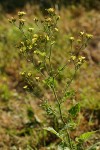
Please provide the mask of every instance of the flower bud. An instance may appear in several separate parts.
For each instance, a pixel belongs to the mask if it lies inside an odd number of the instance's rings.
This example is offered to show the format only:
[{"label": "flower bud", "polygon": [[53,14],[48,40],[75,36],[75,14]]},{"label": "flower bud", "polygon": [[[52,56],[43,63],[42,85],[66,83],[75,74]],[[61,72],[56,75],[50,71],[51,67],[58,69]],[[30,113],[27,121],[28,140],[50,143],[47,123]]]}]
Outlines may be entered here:
[{"label": "flower bud", "polygon": [[70,41],[74,41],[75,40],[74,37],[70,37],[69,39]]}]

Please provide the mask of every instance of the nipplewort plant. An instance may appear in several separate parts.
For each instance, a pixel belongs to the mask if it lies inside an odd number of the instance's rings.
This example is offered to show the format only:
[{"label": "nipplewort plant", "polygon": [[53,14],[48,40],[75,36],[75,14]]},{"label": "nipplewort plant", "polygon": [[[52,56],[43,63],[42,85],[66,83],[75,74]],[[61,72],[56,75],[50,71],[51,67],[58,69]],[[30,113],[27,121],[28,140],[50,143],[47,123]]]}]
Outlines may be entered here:
[{"label": "nipplewort plant", "polygon": [[[95,133],[93,132],[95,131],[91,132],[84,133],[75,139],[72,138],[70,133],[73,130],[78,126],[77,119],[78,115],[80,111],[80,103],[76,102],[74,98],[75,94],[70,88],[71,84],[75,77],[77,72],[83,64],[85,61],[85,57],[81,56],[80,54],[82,50],[86,48],[88,43],[92,37],[92,35],[84,32],[80,32],[78,38],[76,39],[72,36],[69,37],[70,51],[70,53],[68,50],[68,59],[66,59],[66,63],[56,68],[53,59],[53,53],[54,47],[56,44],[56,40],[59,30],[57,25],[60,18],[60,16],[56,14],[55,10],[52,8],[48,8],[50,9],[46,9],[46,15],[43,20],[36,18],[34,18],[34,28],[33,26],[28,28],[28,25],[26,25],[26,20],[23,18],[26,13],[24,12],[18,12],[18,19],[12,18],[8,21],[17,27],[21,33],[22,35],[21,40],[17,47],[18,47],[20,55],[26,59],[27,61],[33,65],[30,72],[22,72],[21,74],[25,79],[27,83],[28,84],[24,86],[24,89],[30,90],[33,94],[37,95],[39,94],[38,90],[40,91],[42,87],[46,88],[47,92],[51,94],[50,99],[49,99],[45,93],[40,94],[39,97],[40,98],[42,102],[41,107],[46,111],[47,115],[52,122],[53,122],[50,127],[43,127],[43,131],[44,130],[48,131],[57,136],[59,140],[58,149],[59,150],[85,150],[86,148],[83,144]],[[73,66],[74,70],[70,77],[68,79],[62,87],[62,91],[60,90],[59,92],[58,84],[60,84],[58,80],[58,78],[62,73],[63,75],[64,70],[69,67],[69,70],[71,65]],[[71,108],[65,109],[65,103],[68,99],[72,99],[70,107]],[[77,55],[75,52],[75,45],[77,45]],[[49,102],[53,99],[53,104]],[[88,150],[92,150],[93,146],[92,147]]]}]

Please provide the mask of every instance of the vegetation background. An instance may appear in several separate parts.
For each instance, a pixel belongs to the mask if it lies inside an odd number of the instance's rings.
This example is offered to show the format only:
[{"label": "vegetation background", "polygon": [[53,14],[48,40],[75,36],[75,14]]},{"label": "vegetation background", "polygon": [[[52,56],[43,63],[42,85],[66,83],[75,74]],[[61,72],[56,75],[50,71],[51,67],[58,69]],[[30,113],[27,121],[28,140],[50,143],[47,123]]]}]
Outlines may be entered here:
[{"label": "vegetation background", "polygon": [[[34,17],[42,18],[44,14],[44,8],[54,7],[61,18],[58,25],[59,31],[57,38],[57,43],[53,53],[55,68],[57,68],[56,64],[65,63],[67,57],[66,53],[70,46],[67,43],[68,36],[72,34],[76,36],[80,31],[84,31],[87,33],[91,33],[94,37],[85,51],[81,54],[86,57],[86,63],[82,66],[81,70],[77,75],[71,86],[75,92],[75,99],[81,102],[82,109],[79,117],[80,117],[79,127],[70,135],[74,138],[78,135],[87,131],[95,130],[100,130],[100,77],[100,0],[69,0],[71,1],[63,0],[27,0],[16,0],[18,1],[10,0],[1,0],[0,3],[0,149],[3,150],[23,150],[40,149],[38,150],[56,149],[56,144],[59,142],[56,137],[51,134],[41,132],[41,126],[44,121],[45,123],[45,115],[43,111],[40,106],[40,102],[39,98],[41,97],[42,93],[46,91],[46,88],[42,88],[39,92],[36,88],[35,94],[36,96],[30,94],[22,88],[27,84],[20,75],[20,71],[27,71],[31,68],[25,60],[21,58],[16,47],[16,41],[20,41],[20,34],[17,29],[9,24],[8,19],[12,16],[17,16],[17,12],[21,10],[27,12],[26,18],[29,24],[27,25],[32,25]],[[86,144],[90,145],[95,142],[100,140],[100,136],[98,131],[91,140]],[[59,82],[62,78],[65,79],[67,74],[70,70],[66,70],[63,75],[62,74],[58,80],[59,89],[61,89],[63,85]],[[66,104],[65,109],[70,103],[70,99]],[[43,143],[44,136],[46,139],[46,144]],[[50,93],[47,93],[46,97],[50,97]]]}]

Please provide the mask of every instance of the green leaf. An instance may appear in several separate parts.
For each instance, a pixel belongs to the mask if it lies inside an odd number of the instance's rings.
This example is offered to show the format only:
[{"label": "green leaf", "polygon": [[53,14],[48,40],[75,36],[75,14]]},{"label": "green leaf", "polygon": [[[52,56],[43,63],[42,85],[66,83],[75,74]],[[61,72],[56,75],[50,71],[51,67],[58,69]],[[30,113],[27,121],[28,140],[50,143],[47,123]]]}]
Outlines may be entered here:
[{"label": "green leaf", "polygon": [[30,107],[27,109],[27,113],[28,117],[30,120],[34,118],[34,112],[32,108]]},{"label": "green leaf", "polygon": [[42,104],[43,109],[45,110],[48,115],[52,116],[56,116],[56,112],[49,103],[48,100],[44,100]]},{"label": "green leaf", "polygon": [[45,80],[44,81],[44,82],[47,86],[52,87],[56,85],[56,82],[53,77],[49,77]]},{"label": "green leaf", "polygon": [[65,94],[65,97],[68,98],[70,98],[74,96],[75,94],[76,93],[72,90],[69,91],[68,90]]},{"label": "green leaf", "polygon": [[62,140],[63,140],[63,139],[60,134],[51,127],[47,127],[43,129],[46,130],[54,134]]},{"label": "green leaf", "polygon": [[45,55],[46,57],[46,53],[44,52],[39,52],[40,55],[44,57]]},{"label": "green leaf", "polygon": [[69,111],[70,115],[73,117],[75,117],[80,111],[80,104],[78,103],[72,107]]},{"label": "green leaf", "polygon": [[62,130],[71,129],[69,130],[74,129],[75,129],[76,125],[75,122],[70,121],[70,122],[66,124]]},{"label": "green leaf", "polygon": [[92,132],[87,132],[80,135],[79,138],[76,138],[76,141],[81,141],[85,142],[96,132],[94,131],[90,131]]}]

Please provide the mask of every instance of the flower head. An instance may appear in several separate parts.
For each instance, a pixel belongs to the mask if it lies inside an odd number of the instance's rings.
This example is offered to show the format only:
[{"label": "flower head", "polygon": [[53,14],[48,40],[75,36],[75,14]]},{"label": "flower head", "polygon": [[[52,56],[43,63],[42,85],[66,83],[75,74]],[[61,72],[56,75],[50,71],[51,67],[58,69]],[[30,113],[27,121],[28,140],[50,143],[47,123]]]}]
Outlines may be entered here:
[{"label": "flower head", "polygon": [[23,23],[27,20],[23,19],[19,19],[19,21],[21,24],[25,24]]},{"label": "flower head", "polygon": [[86,34],[86,37],[89,39],[93,38],[93,35],[91,34]]},{"label": "flower head", "polygon": [[39,77],[35,77],[36,81],[39,81]]},{"label": "flower head", "polygon": [[79,62],[83,62],[85,59],[85,57],[81,56],[79,58]]},{"label": "flower head", "polygon": [[45,19],[46,22],[51,22],[53,20],[50,18],[51,17]]},{"label": "flower head", "polygon": [[28,74],[28,77],[31,77],[32,75],[32,73],[30,71]]},{"label": "flower head", "polygon": [[74,37],[70,37],[69,39],[70,41],[74,41],[76,39]]},{"label": "flower head", "polygon": [[12,18],[7,20],[11,23],[15,23],[16,21],[16,20],[13,16]]},{"label": "flower head", "polygon": [[54,10],[53,8],[50,8],[46,10],[51,13],[55,11]]},{"label": "flower head", "polygon": [[83,36],[84,34],[84,32],[80,32],[80,35]]},{"label": "flower head", "polygon": [[34,28],[28,28],[29,33],[30,32],[34,31]]},{"label": "flower head", "polygon": [[22,88],[27,89],[29,87],[26,85]]},{"label": "flower head", "polygon": [[21,12],[18,12],[18,16],[21,17],[25,15],[27,13],[23,12],[19,11]]},{"label": "flower head", "polygon": [[71,59],[74,61],[76,58],[77,57],[73,55],[72,57],[71,55]]}]

